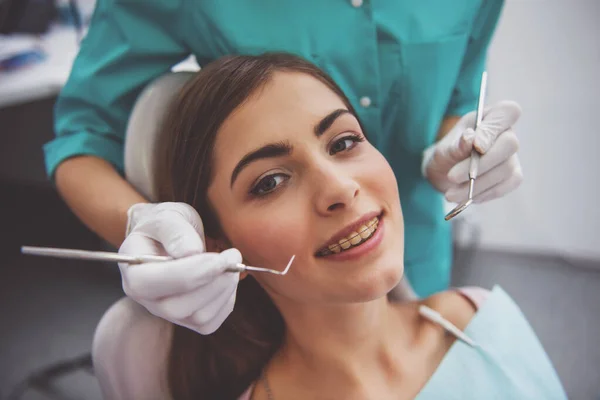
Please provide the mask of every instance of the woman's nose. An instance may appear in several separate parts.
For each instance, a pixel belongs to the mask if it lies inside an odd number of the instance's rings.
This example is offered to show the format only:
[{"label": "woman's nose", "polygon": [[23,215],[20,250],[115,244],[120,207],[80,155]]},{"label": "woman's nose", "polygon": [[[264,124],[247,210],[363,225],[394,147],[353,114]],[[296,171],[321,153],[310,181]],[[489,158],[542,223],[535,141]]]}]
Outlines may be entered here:
[{"label": "woman's nose", "polygon": [[318,212],[326,215],[336,211],[350,207],[356,199],[360,191],[360,185],[348,171],[341,168],[325,167],[320,171],[319,175],[315,181],[315,193]]}]

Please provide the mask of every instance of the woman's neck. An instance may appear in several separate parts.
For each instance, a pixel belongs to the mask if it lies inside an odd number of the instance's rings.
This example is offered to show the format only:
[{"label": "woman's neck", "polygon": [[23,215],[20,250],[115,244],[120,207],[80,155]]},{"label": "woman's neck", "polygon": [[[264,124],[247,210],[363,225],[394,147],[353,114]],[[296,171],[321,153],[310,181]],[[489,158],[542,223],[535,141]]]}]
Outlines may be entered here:
[{"label": "woman's neck", "polygon": [[391,303],[385,297],[371,302],[334,306],[280,305],[287,327],[286,339],[280,351],[273,361],[273,367],[282,370],[287,370],[286,376],[301,376],[313,382],[323,380],[335,387],[359,387],[373,384],[369,377],[380,379],[387,377],[396,382],[403,373],[402,360],[415,336],[416,314],[401,310],[399,306]]}]

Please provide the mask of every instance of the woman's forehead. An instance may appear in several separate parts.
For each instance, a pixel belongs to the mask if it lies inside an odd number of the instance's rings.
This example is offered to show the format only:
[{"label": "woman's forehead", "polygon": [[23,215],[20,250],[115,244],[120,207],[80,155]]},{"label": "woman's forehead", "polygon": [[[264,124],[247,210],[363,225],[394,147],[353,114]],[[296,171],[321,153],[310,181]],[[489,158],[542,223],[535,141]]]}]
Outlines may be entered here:
[{"label": "woman's forehead", "polygon": [[334,110],[342,108],[347,108],[343,101],[332,89],[316,78],[304,73],[292,72],[277,72],[273,74],[272,79],[254,93],[227,118],[219,130],[216,141],[216,149],[226,151],[230,154],[273,141],[284,140],[313,129],[314,125],[324,117]]}]

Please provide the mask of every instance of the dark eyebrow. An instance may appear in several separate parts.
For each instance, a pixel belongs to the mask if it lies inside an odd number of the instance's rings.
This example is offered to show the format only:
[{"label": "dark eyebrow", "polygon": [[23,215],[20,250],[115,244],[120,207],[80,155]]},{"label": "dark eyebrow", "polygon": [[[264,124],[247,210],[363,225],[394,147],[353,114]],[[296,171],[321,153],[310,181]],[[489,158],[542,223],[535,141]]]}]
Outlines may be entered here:
[{"label": "dark eyebrow", "polygon": [[249,164],[254,161],[261,159],[279,157],[289,155],[292,153],[292,147],[287,141],[280,142],[266,145],[245,155],[238,163],[234,169],[231,177],[230,186],[231,188],[240,172]]},{"label": "dark eyebrow", "polygon": [[329,129],[336,119],[342,115],[347,114],[351,114],[349,110],[343,109],[337,109],[329,114],[320,121],[314,128],[314,132],[317,137],[319,137]]},{"label": "dark eyebrow", "polygon": [[[232,187],[237,177],[243,169],[252,162],[261,159],[279,157],[289,155],[292,153],[292,146],[286,141],[270,144],[264,146],[247,154],[241,159],[233,170],[230,182],[230,187]],[[351,114],[349,110],[345,109],[337,109],[330,113],[315,125],[314,132],[317,137],[321,136],[328,130],[338,117],[345,114]]]}]

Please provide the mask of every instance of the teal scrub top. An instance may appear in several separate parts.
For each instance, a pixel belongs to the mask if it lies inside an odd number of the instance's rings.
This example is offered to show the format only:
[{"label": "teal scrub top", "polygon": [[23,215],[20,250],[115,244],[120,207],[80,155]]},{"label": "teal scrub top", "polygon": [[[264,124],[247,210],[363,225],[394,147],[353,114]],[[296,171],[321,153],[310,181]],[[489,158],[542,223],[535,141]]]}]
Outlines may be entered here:
[{"label": "teal scrub top", "polygon": [[300,1],[256,0],[98,0],[88,33],[83,41],[70,76],[57,101],[55,109],[55,138],[44,146],[47,173],[52,176],[58,164],[69,157],[86,154],[100,157],[110,162],[123,174],[124,162],[124,137],[129,113],[140,91],[152,80],[169,71],[172,66],[194,53],[200,66],[227,54],[257,54],[267,51],[285,51],[302,56],[325,70],[342,88],[356,109],[370,140],[387,158],[397,177],[405,223],[405,268],[407,277],[420,297],[448,288],[452,258],[451,225],[443,219],[443,197],[421,176],[422,151],[434,142],[444,116],[460,116],[475,108],[480,77],[484,67],[487,49],[503,5],[503,0],[306,0]]}]

